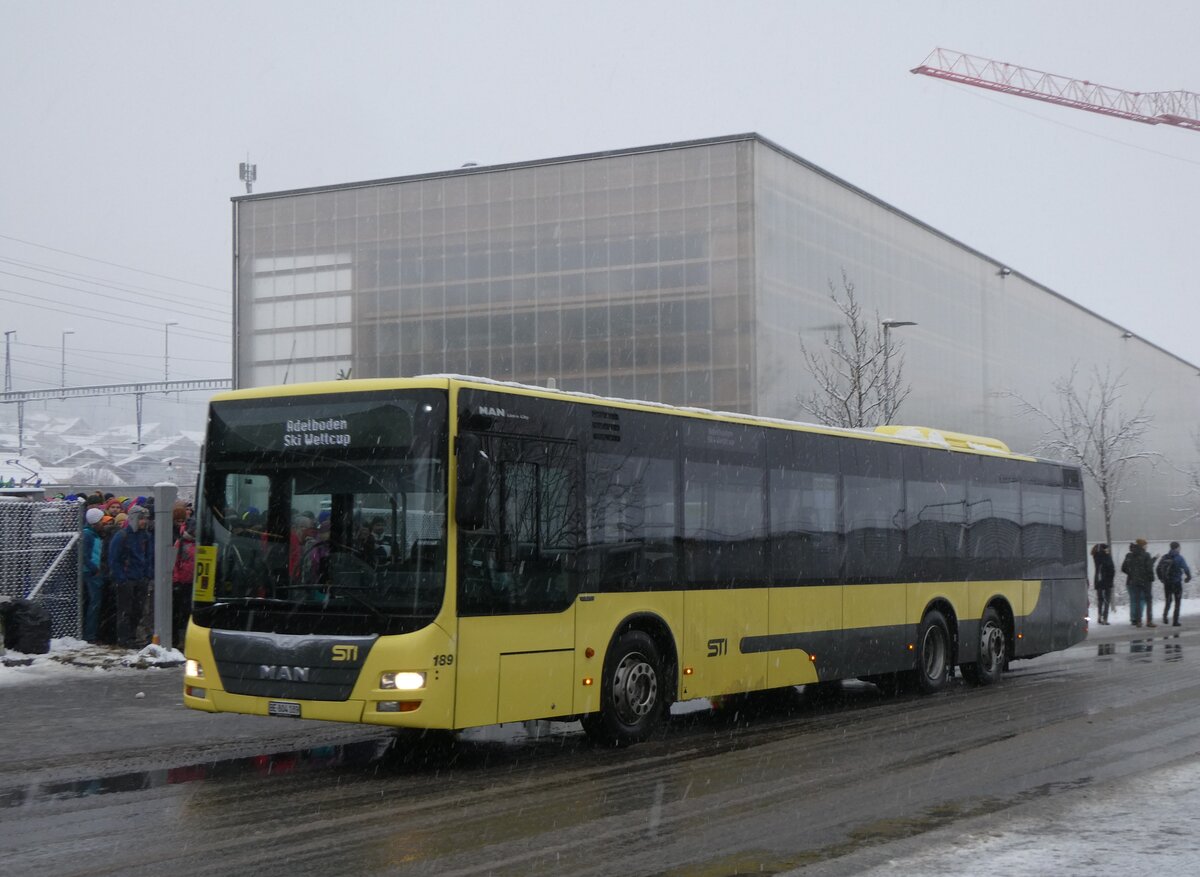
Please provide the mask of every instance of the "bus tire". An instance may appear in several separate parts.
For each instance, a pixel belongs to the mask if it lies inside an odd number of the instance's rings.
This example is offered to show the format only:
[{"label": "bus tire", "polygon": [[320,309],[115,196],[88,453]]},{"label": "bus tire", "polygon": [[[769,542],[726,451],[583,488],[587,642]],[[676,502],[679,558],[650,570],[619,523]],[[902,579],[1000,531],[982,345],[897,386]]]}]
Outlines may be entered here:
[{"label": "bus tire", "polygon": [[951,644],[948,626],[942,613],[937,610],[930,610],[922,620],[919,628],[916,649],[917,664],[913,673],[917,688],[923,693],[930,694],[941,690],[947,685],[951,663]]},{"label": "bus tire", "polygon": [[982,686],[995,684],[1000,681],[1008,659],[1008,642],[1000,616],[994,607],[989,606],[982,614],[979,631],[979,649],[977,662],[962,665],[963,677],[970,683]]},{"label": "bus tire", "polygon": [[646,740],[660,725],[666,708],[665,699],[666,683],[657,646],[649,635],[639,630],[630,630],[621,635],[607,654],[601,684],[601,702],[599,712],[585,715],[582,720],[583,729],[593,741],[609,746],[626,746]]}]

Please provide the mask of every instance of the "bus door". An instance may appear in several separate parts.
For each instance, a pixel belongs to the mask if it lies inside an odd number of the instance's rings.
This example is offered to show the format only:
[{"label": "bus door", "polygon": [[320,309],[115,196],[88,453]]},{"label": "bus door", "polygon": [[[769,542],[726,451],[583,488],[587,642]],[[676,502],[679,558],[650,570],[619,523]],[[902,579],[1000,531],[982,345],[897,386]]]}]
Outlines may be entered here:
[{"label": "bus door", "polygon": [[578,456],[575,442],[492,436],[482,438],[485,451],[492,462],[486,520],[482,528],[459,533],[459,651],[456,726],[465,727],[570,714],[572,710],[574,667],[574,602],[578,589],[577,558],[578,534]]}]

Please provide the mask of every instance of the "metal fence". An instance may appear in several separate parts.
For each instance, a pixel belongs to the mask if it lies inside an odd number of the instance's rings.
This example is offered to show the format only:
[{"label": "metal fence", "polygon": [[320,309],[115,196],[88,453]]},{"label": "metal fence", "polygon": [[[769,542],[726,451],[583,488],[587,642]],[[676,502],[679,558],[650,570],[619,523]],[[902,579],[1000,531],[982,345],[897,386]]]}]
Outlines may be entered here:
[{"label": "metal fence", "polygon": [[79,502],[53,501],[46,502],[0,501],[0,596],[34,599],[48,610],[51,616],[53,637],[80,636],[80,616],[79,543],[84,505]]}]

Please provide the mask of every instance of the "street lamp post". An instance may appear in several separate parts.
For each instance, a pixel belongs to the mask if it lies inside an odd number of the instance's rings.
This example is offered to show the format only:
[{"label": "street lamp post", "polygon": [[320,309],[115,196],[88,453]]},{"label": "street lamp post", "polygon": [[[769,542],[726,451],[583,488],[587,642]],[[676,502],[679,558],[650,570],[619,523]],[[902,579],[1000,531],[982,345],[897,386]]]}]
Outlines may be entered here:
[{"label": "street lamp post", "polygon": [[169,327],[178,325],[178,321],[172,321],[164,323],[164,382],[169,381]]},{"label": "street lamp post", "polygon": [[[883,371],[885,404],[894,397],[894,392],[891,386],[890,371],[890,331],[895,328],[918,325],[913,321],[890,319],[882,319],[881,324],[883,331],[883,352],[884,358]],[[891,412],[887,412],[890,420]]]},{"label": "street lamp post", "polygon": [[75,334],[75,330],[71,329],[66,329],[62,331],[61,351],[61,380],[60,387],[65,389],[66,385],[65,357],[66,343],[67,336]]},{"label": "street lamp post", "polygon": [[913,321],[887,319],[883,319],[881,323],[884,335],[884,347],[885,363],[887,362],[889,351],[889,337],[891,329],[901,327],[919,325]]}]

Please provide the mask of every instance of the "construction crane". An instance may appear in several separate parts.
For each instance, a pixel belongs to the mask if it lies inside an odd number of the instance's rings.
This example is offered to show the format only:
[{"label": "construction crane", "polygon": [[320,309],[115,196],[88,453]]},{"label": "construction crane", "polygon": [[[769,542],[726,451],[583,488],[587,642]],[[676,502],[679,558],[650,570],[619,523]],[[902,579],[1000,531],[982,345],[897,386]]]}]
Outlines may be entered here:
[{"label": "construction crane", "polygon": [[1183,90],[1160,92],[1132,92],[944,49],[936,48],[911,72],[955,82],[1152,125],[1165,124],[1200,131],[1200,94]]}]

